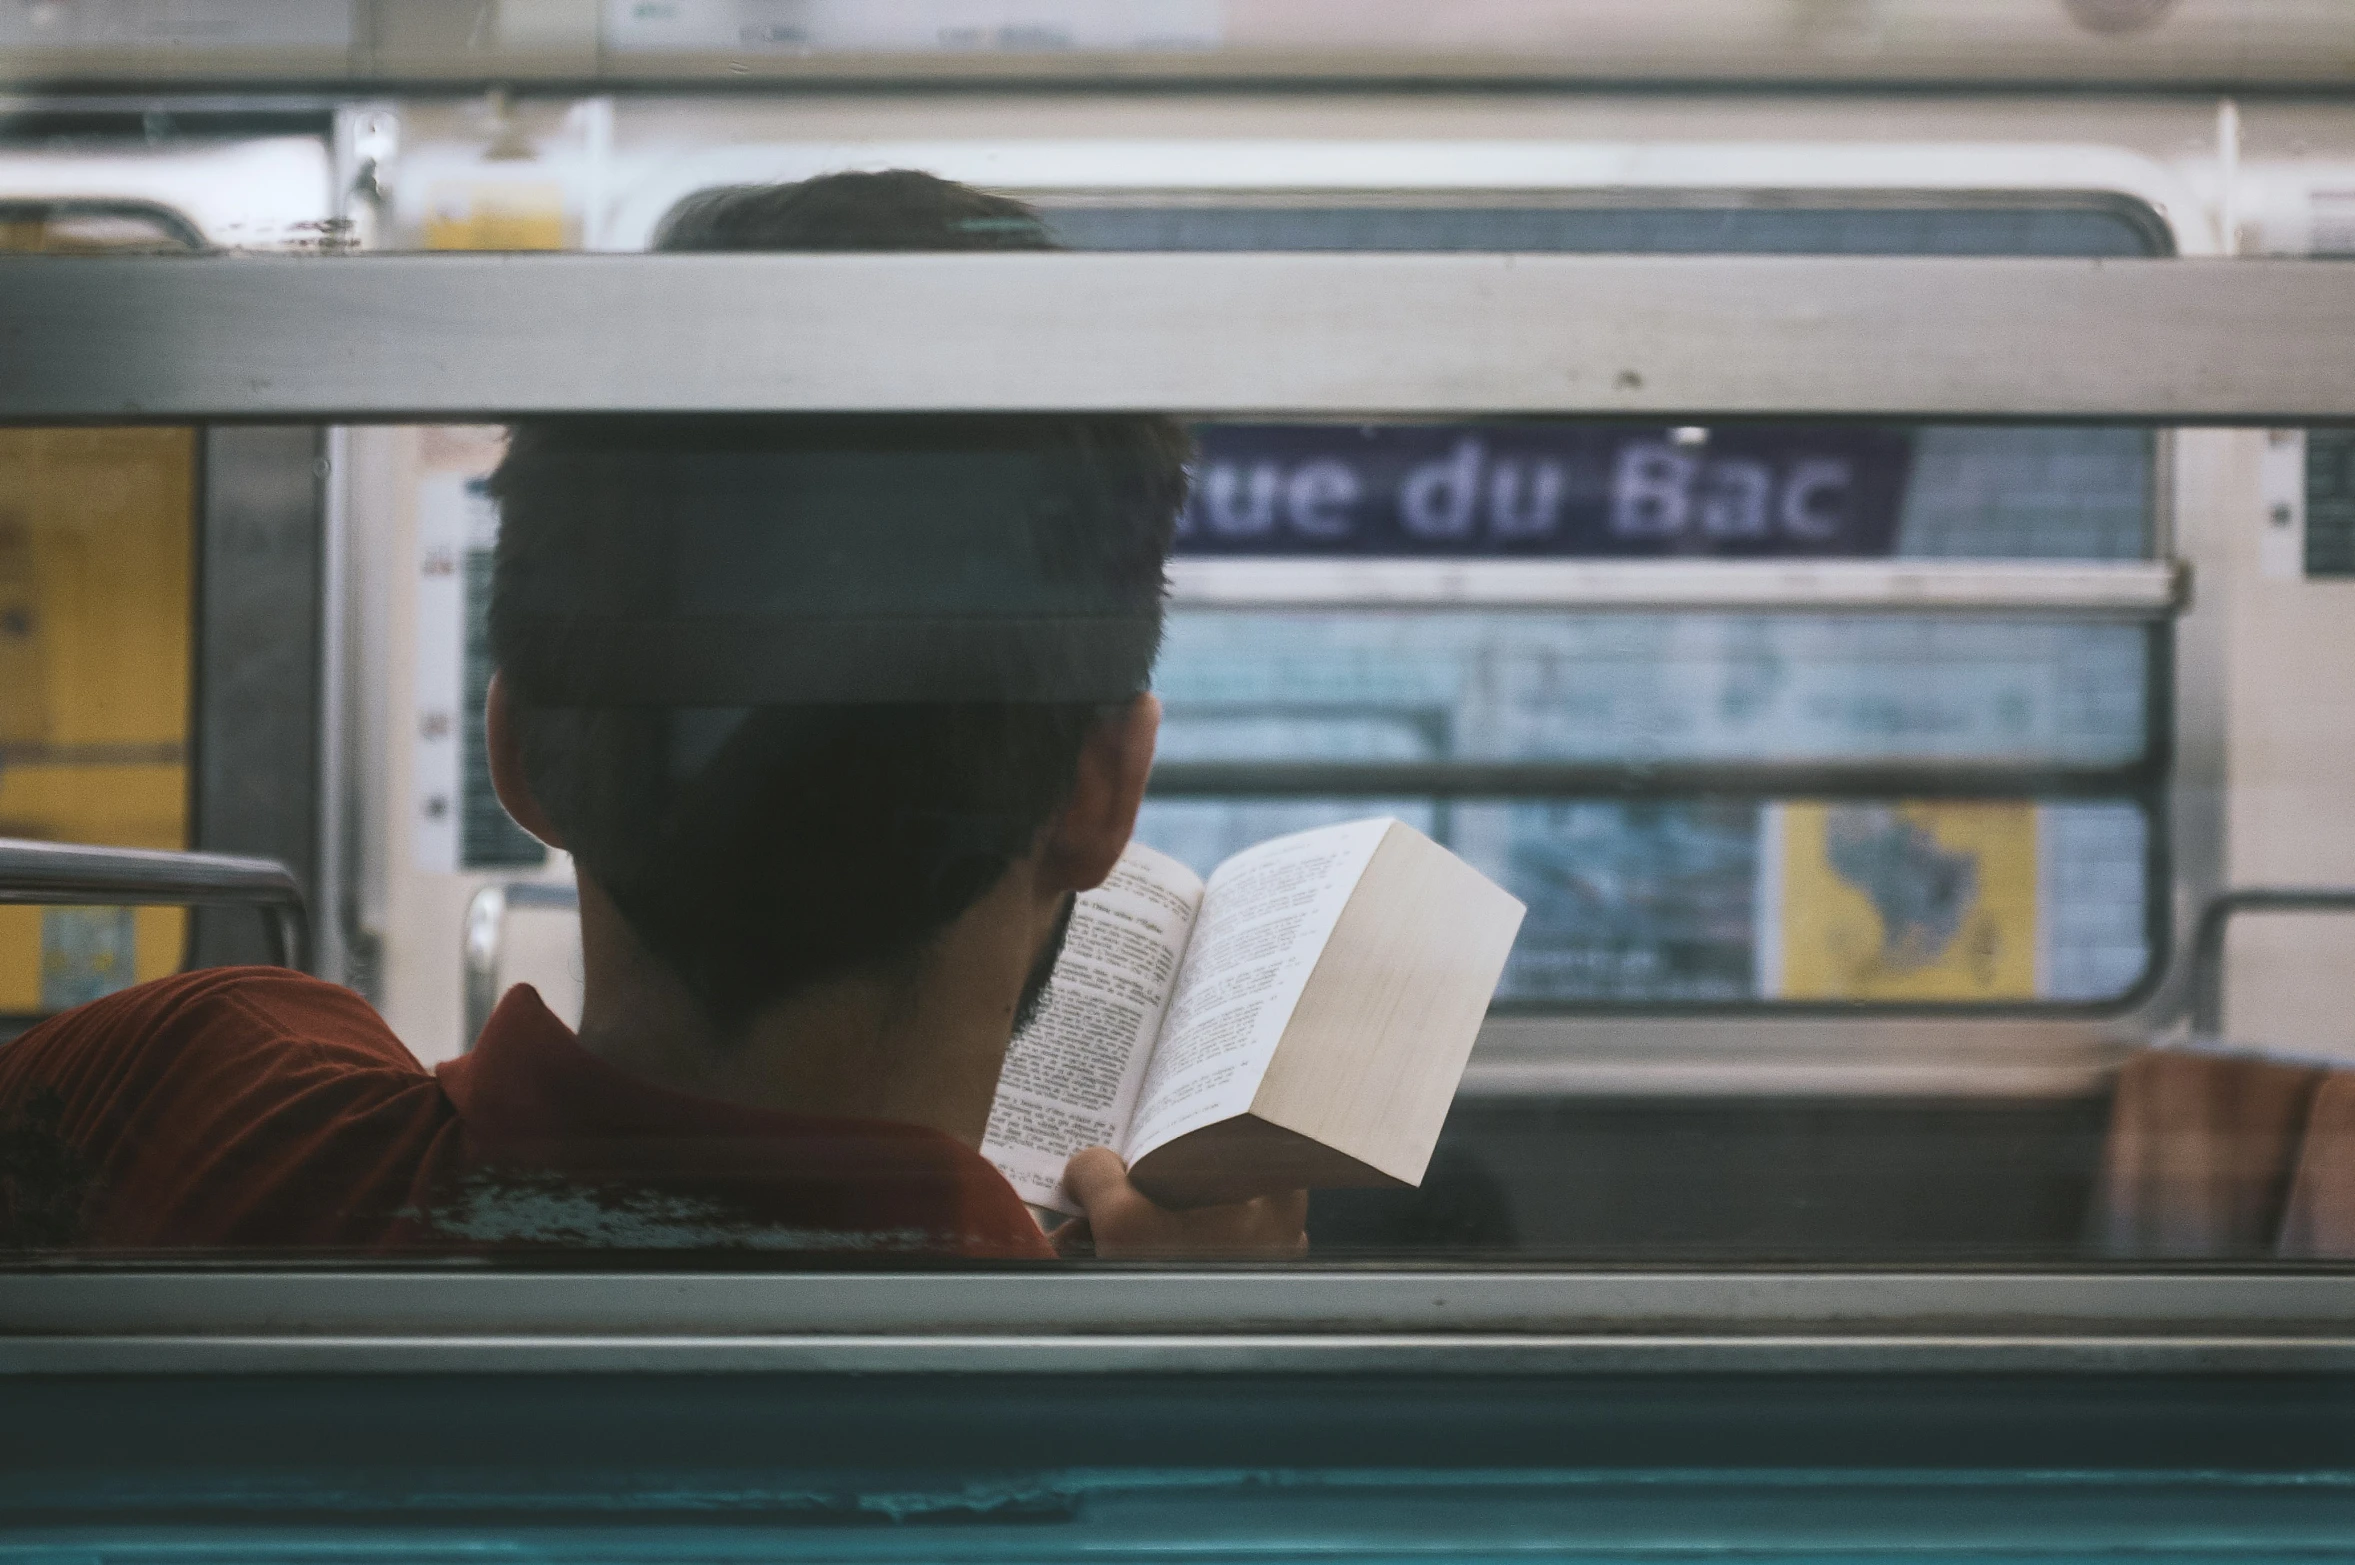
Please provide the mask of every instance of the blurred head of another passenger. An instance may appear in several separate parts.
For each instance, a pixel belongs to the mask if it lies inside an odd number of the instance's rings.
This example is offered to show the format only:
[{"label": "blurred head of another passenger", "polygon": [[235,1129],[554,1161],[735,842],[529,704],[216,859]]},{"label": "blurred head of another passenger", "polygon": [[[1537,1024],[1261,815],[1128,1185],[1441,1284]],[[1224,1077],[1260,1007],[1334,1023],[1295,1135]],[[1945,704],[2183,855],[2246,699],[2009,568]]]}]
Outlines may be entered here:
[{"label": "blurred head of another passenger", "polygon": [[[1000,915],[1018,928],[1020,1004],[1034,1003],[1073,893],[1106,875],[1135,815],[1156,713],[1146,689],[1160,637],[1164,572],[1191,448],[1181,427],[1158,416],[761,416],[550,419],[518,426],[492,485],[502,513],[489,633],[500,674],[491,720],[501,795],[524,823],[572,852],[584,881],[584,923],[600,897],[723,1043],[775,1006],[851,978],[884,991],[918,983],[961,920]],[[675,211],[656,241],[667,251],[1035,250],[1054,247],[1023,204],[916,173],[896,171],[713,192]]]}]

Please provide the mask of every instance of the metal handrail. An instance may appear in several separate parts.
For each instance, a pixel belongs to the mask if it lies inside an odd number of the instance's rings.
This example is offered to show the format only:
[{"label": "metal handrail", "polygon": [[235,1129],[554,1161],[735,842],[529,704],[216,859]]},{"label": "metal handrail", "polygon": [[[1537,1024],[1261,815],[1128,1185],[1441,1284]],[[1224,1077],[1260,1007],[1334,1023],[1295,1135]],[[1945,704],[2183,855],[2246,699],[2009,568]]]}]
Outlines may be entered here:
[{"label": "metal handrail", "polygon": [[481,886],[469,901],[463,927],[465,1027],[460,1049],[470,1051],[499,1000],[506,915],[511,906],[578,910],[578,892],[574,885],[541,881],[511,881]]},{"label": "metal handrail", "polygon": [[254,906],[263,912],[277,965],[306,970],[310,959],[310,924],[302,888],[288,868],[276,860],[208,853],[123,848],[0,838],[0,904],[26,905],[221,904]]},{"label": "metal handrail", "polygon": [[1852,559],[1729,559],[1686,557],[1640,560],[1489,558],[1404,559],[1180,556],[1169,565],[1171,607],[1187,611],[1411,608],[1425,610],[1787,614],[1936,614],[1988,618],[2139,623],[2168,620],[2190,606],[2193,580],[2189,562],[2140,560],[2091,562]]},{"label": "metal handrail", "polygon": [[2355,888],[2244,887],[2220,893],[2204,906],[2196,928],[2189,979],[2192,1029],[2196,1035],[2213,1036],[2222,1030],[2224,1003],[2223,974],[2224,942],[2230,918],[2241,912],[2322,912],[2355,913]]}]

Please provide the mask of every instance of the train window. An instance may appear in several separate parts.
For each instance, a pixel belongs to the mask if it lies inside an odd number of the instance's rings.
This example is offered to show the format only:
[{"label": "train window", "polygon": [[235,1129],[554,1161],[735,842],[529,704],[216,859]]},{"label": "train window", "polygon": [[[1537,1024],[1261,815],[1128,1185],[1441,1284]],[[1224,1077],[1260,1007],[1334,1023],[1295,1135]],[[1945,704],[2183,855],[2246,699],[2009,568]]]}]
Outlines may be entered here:
[{"label": "train window", "polygon": [[[2138,626],[1879,617],[1842,619],[1510,613],[1411,616],[1350,611],[1317,616],[1200,612],[1176,620],[1157,680],[1166,711],[1156,798],[1139,823],[1140,836],[1206,869],[1284,824],[1297,829],[1374,807],[1403,812],[1513,889],[1532,909],[1500,996],[1507,1003],[1937,1000],[2104,1002],[2130,994],[2150,964],[2150,633]],[[1981,796],[1894,803],[1870,791],[1910,765],[1916,781],[1974,775]],[[1747,771],[1759,783],[1792,772],[1848,788],[1841,796],[1706,797]],[[1244,800],[1256,786],[1290,795]]]},{"label": "train window", "polygon": [[[2163,626],[1935,613],[1890,602],[1861,615],[1581,612],[1574,560],[1879,557],[2136,559],[2147,549],[2151,461],[2142,431],[1675,429],[1505,425],[1475,429],[1210,427],[1179,544],[1178,607],[1158,675],[1169,726],[1143,836],[1200,860],[1276,816],[1300,824],[1347,813],[1346,795],[1391,797],[1505,878],[1534,909],[1505,991],[1515,1003],[1857,1000],[2114,1002],[2132,994],[2148,971],[2160,836],[2149,824],[2165,731]],[[1422,608],[1376,600],[1442,561],[1514,582],[1517,603],[1481,606],[1478,586]],[[1254,565],[1287,574],[1267,595],[1318,588],[1326,607],[1272,612],[1220,600],[1249,588]],[[1937,933],[1906,933],[1890,897],[1922,893],[1925,875],[1957,895]],[[1940,781],[1945,801],[1891,802],[1907,779]],[[1816,799],[1776,790],[1778,776],[1842,790]],[[1750,802],[1696,795],[1749,784]],[[1281,787],[1290,800],[1216,800]],[[1581,789],[1645,794],[1634,806]],[[1552,568],[1559,607],[1540,608]]]},{"label": "train window", "polygon": [[[196,432],[183,429],[0,430],[0,736],[0,837],[168,849],[189,846],[187,755],[197,466]],[[177,907],[0,906],[0,1037],[34,1019],[181,968],[188,917]],[[72,255],[188,251],[202,246],[187,219],[157,205],[86,200],[0,201],[0,251]]]},{"label": "train window", "polygon": [[[2096,402],[2031,415],[1929,400],[1685,403],[1565,399],[1205,397],[1187,419],[1028,401],[751,413],[638,391],[490,420],[516,388],[339,402],[317,502],[321,716],[345,750],[321,766],[319,921],[333,931],[337,1035],[440,1073],[433,1103],[521,1149],[570,1144],[571,1120],[627,1127],[621,1163],[553,1183],[496,1158],[430,1198],[387,1174],[340,1216],[295,1191],[281,1214],[326,1249],[342,1235],[441,1253],[603,1249],[899,1261],[945,1246],[862,1238],[909,1188],[948,1193],[971,1260],[1086,1254],[1069,1155],[1114,1146],[1104,1190],[1168,1216],[1259,1198],[1252,1224],[1186,1253],[1399,1258],[2068,1258],[2141,1244],[2110,1112],[2134,1101],[2118,1065],[2176,1013],[2160,988],[2188,936],[2178,738],[2186,581],[2173,531],[2170,409]],[[2145,205],[2104,195],[1394,194],[1032,190],[1037,218],[1002,195],[894,174],[960,249],[1405,253],[1447,269],[1540,252],[1821,258],[1862,270],[1939,256],[1982,278],[1985,256],[2074,277],[2171,271],[2172,228]],[[1426,1027],[1461,1044],[1405,1158],[1265,1119],[1234,1083],[1298,1081],[1258,1059],[1260,1012],[1303,1015],[1326,953],[1390,923],[1485,952],[1477,994]],[[604,146],[606,111],[491,100],[463,110],[480,157],[422,157],[404,186],[397,134],[375,119],[343,126],[353,203],[397,246],[476,252],[576,248],[604,230],[570,163],[533,154],[535,135]],[[1000,978],[992,1046],[1020,1040],[998,1095],[913,1151],[876,1126],[943,1130],[920,1068],[816,1068],[806,1036],[860,1036],[879,1059],[958,1029],[908,997],[966,958]],[[713,256],[314,259],[304,280],[376,268],[421,290],[548,277],[720,276]],[[1204,1143],[1139,1184],[1164,1130],[1219,1108],[1239,1147],[1288,1171],[1280,1190],[1231,1187]],[[1130,863],[1075,848],[1038,906],[1003,871],[1102,790],[1090,844],[1135,838]],[[695,191],[663,229],[668,248],[727,250],[761,189]],[[830,1208],[813,1230],[710,1192],[748,1164]],[[1381,959],[1327,983],[1332,1035],[1383,1028]],[[158,244],[62,207],[20,221],[57,245]],[[1255,922],[1198,945],[1233,974],[1177,953],[1242,884]],[[2298,450],[2322,453],[2307,547],[2329,549],[2333,443],[2317,431]],[[10,834],[102,841],[102,827],[39,824]],[[1184,277],[1251,269],[1213,255],[1171,262]],[[1105,605],[1093,569],[1154,603]],[[1118,516],[1050,547],[1029,532]],[[227,261],[175,263],[234,289]],[[1025,769],[1061,745],[1070,777]]]},{"label": "train window", "polygon": [[2355,263],[2253,253],[2355,241],[2355,57],[2313,1],[1496,5],[1168,0],[0,0],[0,1386],[0,1565],[423,1558],[1256,1561],[1418,1556],[2051,1563],[2355,1556],[2355,1278]]},{"label": "train window", "polygon": [[[1304,827],[1382,800],[1485,864],[1533,908],[1500,997],[1516,1008],[1768,1003],[2121,1004],[2142,990],[2163,941],[2164,832],[2155,827],[2168,707],[2163,626],[1957,619],[1899,605],[1850,618],[1546,613],[1531,606],[1352,609],[1341,586],[1317,612],[1264,613],[1187,601],[1193,561],[1334,562],[1336,583],[1367,562],[1702,558],[2134,561],[2153,553],[2154,446],[2150,431],[2129,427],[1631,428],[1517,423],[1479,427],[1205,425],[1195,492],[1181,525],[1178,608],[1158,678],[1170,714],[1164,766],[1139,834],[1206,867],[1276,820]],[[1323,198],[1122,192],[1043,195],[1040,206],[1064,243],[1107,250],[1353,250],[2150,256],[2173,246],[2149,208],[2096,196],[1954,202],[1605,196]],[[1977,778],[1979,797],[1907,798],[1890,770]],[[1774,770],[1811,767],[1839,793],[1777,791]],[[1641,787],[1643,803],[1578,790]],[[1943,905],[1933,924],[1898,909]]]}]

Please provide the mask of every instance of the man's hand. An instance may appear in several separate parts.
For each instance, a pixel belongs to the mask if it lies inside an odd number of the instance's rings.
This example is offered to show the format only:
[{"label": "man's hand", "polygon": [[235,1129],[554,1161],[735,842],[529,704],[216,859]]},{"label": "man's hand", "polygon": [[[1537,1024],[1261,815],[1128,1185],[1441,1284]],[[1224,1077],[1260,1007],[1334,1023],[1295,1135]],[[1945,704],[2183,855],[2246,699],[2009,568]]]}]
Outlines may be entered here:
[{"label": "man's hand", "polygon": [[1063,1183],[1086,1216],[1058,1229],[1053,1239],[1060,1254],[1076,1254],[1092,1238],[1094,1253],[1103,1258],[1234,1257],[1298,1256],[1306,1251],[1307,1191],[1301,1190],[1236,1203],[1183,1211],[1164,1210],[1136,1189],[1118,1155],[1098,1146],[1076,1153],[1068,1163]]}]

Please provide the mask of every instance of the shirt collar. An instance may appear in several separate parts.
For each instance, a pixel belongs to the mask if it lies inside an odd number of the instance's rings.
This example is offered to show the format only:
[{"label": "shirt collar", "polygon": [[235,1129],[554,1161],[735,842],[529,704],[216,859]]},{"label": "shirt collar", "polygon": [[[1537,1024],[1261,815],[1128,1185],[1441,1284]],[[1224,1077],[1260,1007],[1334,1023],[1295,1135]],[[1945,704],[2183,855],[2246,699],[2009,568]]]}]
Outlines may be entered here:
[{"label": "shirt collar", "polygon": [[490,1242],[662,1248],[753,1248],[1039,1257],[1052,1252],[1012,1186],[977,1153],[938,1130],[889,1122],[797,1115],[695,1097],[640,1079],[589,1052],[528,985],[509,990],[470,1053],[436,1071],[466,1133],[466,1175],[434,1209],[435,1226],[456,1237]]}]

